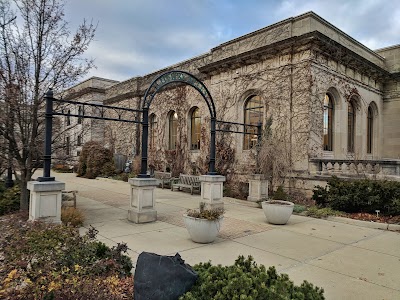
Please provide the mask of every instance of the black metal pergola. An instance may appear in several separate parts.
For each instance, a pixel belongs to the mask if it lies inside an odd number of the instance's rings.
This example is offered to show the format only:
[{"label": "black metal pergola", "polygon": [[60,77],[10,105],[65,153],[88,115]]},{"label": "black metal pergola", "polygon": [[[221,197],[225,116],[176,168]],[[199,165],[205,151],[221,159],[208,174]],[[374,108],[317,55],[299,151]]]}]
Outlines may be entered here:
[{"label": "black metal pergola", "polygon": [[[53,98],[53,92],[50,88],[45,96],[46,104],[46,111],[44,159],[43,176],[37,179],[42,182],[53,181],[56,179],[50,176],[51,160],[52,126],[52,122],[53,116],[65,116],[81,118],[95,119],[138,124],[142,124],[142,146],[141,171],[138,178],[148,178],[147,170],[148,160],[148,126],[149,128],[148,118],[150,106],[156,94],[167,85],[175,83],[181,83],[189,85],[197,90],[201,95],[205,101],[209,110],[211,119],[210,120],[210,153],[209,170],[208,175],[216,175],[215,164],[215,139],[216,131],[246,134],[255,134],[246,131],[246,127],[253,127],[257,128],[257,136],[259,140],[261,136],[261,124],[255,125],[222,121],[217,121],[215,105],[210,93],[207,88],[200,80],[190,73],[183,71],[174,70],[163,73],[154,79],[146,91],[140,105],[140,109],[132,109],[91,103],[57,99]],[[55,102],[81,107],[81,113],[76,114],[72,114],[63,110],[55,112],[53,104]],[[216,123],[231,125],[239,125],[244,126],[244,131],[225,129],[216,129]],[[85,114],[85,107],[97,108],[99,115],[89,115]],[[118,115],[118,119],[105,116],[106,111],[112,111]],[[137,113],[142,113],[142,120],[138,121],[132,116]]]}]

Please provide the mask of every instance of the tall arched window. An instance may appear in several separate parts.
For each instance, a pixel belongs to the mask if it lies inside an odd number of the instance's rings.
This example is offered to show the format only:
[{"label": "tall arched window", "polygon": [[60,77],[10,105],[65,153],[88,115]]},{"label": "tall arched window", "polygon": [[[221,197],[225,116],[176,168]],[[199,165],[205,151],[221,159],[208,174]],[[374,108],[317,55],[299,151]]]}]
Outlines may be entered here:
[{"label": "tall arched window", "polygon": [[[248,98],[245,105],[244,112],[244,124],[257,125],[263,122],[263,109],[264,107],[260,96],[253,95]],[[245,134],[244,137],[243,149],[246,150],[250,149],[257,144],[257,127],[249,127],[245,126],[245,132],[251,134]]]},{"label": "tall arched window", "polygon": [[156,131],[157,123],[156,116],[155,114],[151,114],[149,119],[150,119],[149,125],[150,125],[149,132],[150,130],[150,149],[155,149],[156,141]]},{"label": "tall arched window", "polygon": [[201,120],[199,108],[195,107],[192,111],[191,116],[191,150],[199,150],[200,148],[201,128]]},{"label": "tall arched window", "polygon": [[348,104],[348,135],[347,144],[348,152],[354,153],[355,139],[355,128],[356,118],[354,105],[353,101],[350,101]]},{"label": "tall arched window", "polygon": [[367,124],[367,153],[370,154],[372,153],[373,145],[373,125],[374,127],[373,120],[373,111],[371,107],[371,106],[368,107]]},{"label": "tall arched window", "polygon": [[177,133],[178,123],[178,117],[176,112],[172,111],[169,114],[169,149],[172,150],[176,148]]},{"label": "tall arched window", "polygon": [[325,94],[324,103],[323,125],[323,149],[326,151],[332,151],[333,149],[333,123],[334,109],[334,105],[333,100],[330,94]]}]

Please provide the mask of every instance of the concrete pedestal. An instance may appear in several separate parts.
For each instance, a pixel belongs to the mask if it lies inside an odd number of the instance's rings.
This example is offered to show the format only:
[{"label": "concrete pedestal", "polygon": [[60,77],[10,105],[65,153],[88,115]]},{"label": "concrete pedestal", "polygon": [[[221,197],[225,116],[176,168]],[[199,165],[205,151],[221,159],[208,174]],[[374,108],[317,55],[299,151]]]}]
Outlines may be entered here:
[{"label": "concrete pedestal", "polygon": [[246,199],[253,202],[261,201],[260,200],[269,198],[268,197],[268,182],[262,174],[251,174],[249,180],[249,195]]},{"label": "concrete pedestal", "polygon": [[219,175],[200,175],[201,187],[201,202],[205,202],[205,208],[209,209],[220,208],[224,208],[223,197],[223,182],[227,179],[223,176]]},{"label": "concrete pedestal", "polygon": [[31,181],[27,183],[27,187],[30,192],[29,221],[41,220],[50,223],[61,223],[61,210],[62,190],[65,189],[65,183],[56,181],[40,182],[35,181]]},{"label": "concrete pedestal", "polygon": [[129,182],[131,186],[130,207],[128,211],[128,220],[135,223],[142,223],[153,222],[157,220],[157,212],[155,209],[155,205],[154,190],[157,185],[157,180],[153,178],[130,178]]}]

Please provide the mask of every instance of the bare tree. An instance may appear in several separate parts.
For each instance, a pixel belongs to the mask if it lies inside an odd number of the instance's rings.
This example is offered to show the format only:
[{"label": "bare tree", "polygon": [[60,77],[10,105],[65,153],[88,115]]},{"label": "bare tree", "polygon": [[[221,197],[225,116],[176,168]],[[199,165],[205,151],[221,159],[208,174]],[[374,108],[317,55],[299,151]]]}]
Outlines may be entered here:
[{"label": "bare tree", "polygon": [[28,195],[26,186],[37,166],[37,161],[41,154],[43,146],[44,121],[43,96],[47,89],[53,88],[57,93],[69,87],[89,71],[93,64],[93,59],[85,59],[81,56],[87,49],[94,36],[96,27],[91,23],[83,22],[72,36],[64,17],[64,0],[14,0],[15,8],[14,12],[9,0],[0,0],[0,110],[0,137],[9,143],[9,150],[20,172],[22,193],[20,205],[21,209],[28,209]]}]

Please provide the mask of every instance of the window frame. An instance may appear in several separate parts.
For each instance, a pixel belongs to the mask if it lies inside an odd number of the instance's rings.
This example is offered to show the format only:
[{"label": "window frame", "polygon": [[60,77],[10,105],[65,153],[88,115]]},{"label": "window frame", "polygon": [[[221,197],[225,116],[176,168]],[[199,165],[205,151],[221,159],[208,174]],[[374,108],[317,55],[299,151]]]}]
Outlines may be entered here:
[{"label": "window frame", "polygon": [[[190,150],[200,150],[201,132],[201,120],[200,111],[198,107],[194,107],[191,111],[190,116]],[[197,124],[196,123],[198,122],[198,126],[196,126]]]},{"label": "window frame", "polygon": [[[244,124],[252,125],[258,125],[259,123],[263,124],[264,114],[264,105],[261,96],[256,94],[252,94],[246,99],[243,110],[244,116]],[[257,128],[252,126],[248,127],[244,125],[244,131],[245,133],[243,139],[243,150],[250,150],[254,148],[258,141],[257,136]],[[251,111],[255,112],[258,116],[258,122],[256,123],[252,122]],[[254,107],[250,104],[254,103]]]},{"label": "window frame", "polygon": [[176,149],[176,145],[178,132],[178,116],[176,112],[174,111],[170,111],[168,118],[168,125],[169,123],[168,134],[169,138],[168,143],[168,149],[170,150],[174,150]]},{"label": "window frame", "polygon": [[347,152],[350,153],[354,153],[355,149],[355,138],[356,118],[356,113],[355,104],[353,100],[352,100],[348,102],[347,111],[347,117],[348,115],[347,124]]},{"label": "window frame", "polygon": [[373,149],[374,127],[374,115],[373,108],[369,105],[367,113],[367,154],[371,154],[373,153]]},{"label": "window frame", "polygon": [[328,93],[326,93],[324,98],[323,115],[323,150],[326,151],[333,151],[334,143],[334,121],[335,107],[334,100],[332,95]]}]

